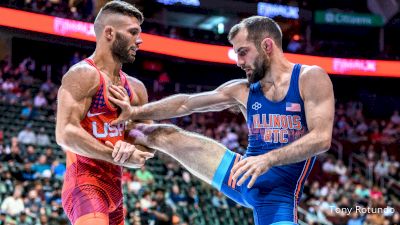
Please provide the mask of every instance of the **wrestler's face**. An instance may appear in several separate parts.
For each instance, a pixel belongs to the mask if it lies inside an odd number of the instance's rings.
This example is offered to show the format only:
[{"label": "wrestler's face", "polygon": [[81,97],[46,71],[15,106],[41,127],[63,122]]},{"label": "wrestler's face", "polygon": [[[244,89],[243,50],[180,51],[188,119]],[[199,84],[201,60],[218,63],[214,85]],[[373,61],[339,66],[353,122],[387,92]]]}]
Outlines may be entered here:
[{"label": "wrestler's face", "polygon": [[258,43],[256,47],[254,42],[247,40],[247,29],[241,29],[235,37],[231,40],[234,50],[237,54],[238,58],[237,64],[241,69],[245,71],[247,79],[248,79],[249,83],[253,83],[257,82],[263,78],[266,74],[269,69],[270,61],[269,57],[261,49],[261,47],[257,47],[262,43]]},{"label": "wrestler's face", "polygon": [[116,30],[114,42],[112,43],[111,48],[112,54],[122,63],[132,63],[135,61],[136,53],[139,48],[140,44],[143,42],[140,36],[141,30],[139,21],[134,17],[129,17],[125,16],[130,19],[125,20],[125,23],[120,25]]}]

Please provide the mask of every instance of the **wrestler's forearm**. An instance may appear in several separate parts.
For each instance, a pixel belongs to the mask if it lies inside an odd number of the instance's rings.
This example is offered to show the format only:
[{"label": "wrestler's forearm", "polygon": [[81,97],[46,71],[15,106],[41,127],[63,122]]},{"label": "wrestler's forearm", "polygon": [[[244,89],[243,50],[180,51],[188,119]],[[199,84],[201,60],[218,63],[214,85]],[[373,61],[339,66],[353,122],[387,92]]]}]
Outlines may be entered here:
[{"label": "wrestler's forearm", "polygon": [[265,154],[265,157],[268,157],[268,161],[270,162],[271,166],[277,166],[290,164],[300,162],[319,154],[328,150],[329,150],[331,143],[331,134],[326,134],[324,135],[315,131],[307,134],[292,143],[285,146],[269,152]]},{"label": "wrestler's forearm", "polygon": [[183,94],[177,94],[158,101],[146,104],[141,107],[136,108],[133,115],[133,119],[138,120],[136,119],[147,120],[159,120],[166,119],[183,116],[190,114],[190,110],[185,107],[185,102],[189,99],[189,95]]},{"label": "wrestler's forearm", "polygon": [[[112,153],[113,149],[103,144],[94,138],[82,128],[72,125],[68,125],[61,131],[57,131],[57,143],[65,149],[74,153],[80,155],[90,158],[102,160],[114,164],[122,166],[122,164],[115,163],[112,157]],[[133,167],[135,165],[124,164],[124,166]]]}]

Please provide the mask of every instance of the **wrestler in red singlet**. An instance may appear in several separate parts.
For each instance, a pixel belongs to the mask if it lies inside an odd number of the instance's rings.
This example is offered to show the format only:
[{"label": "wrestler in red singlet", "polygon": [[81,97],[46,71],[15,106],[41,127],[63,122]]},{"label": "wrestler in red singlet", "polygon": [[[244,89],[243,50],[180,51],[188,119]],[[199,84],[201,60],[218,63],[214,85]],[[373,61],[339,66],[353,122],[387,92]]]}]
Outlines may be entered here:
[{"label": "wrestler in red singlet", "polygon": [[[99,216],[109,215],[109,225],[118,225],[123,224],[123,196],[121,186],[122,167],[105,161],[89,158],[75,154],[70,151],[66,151],[67,157],[67,168],[62,193],[63,206],[66,213],[73,224],[77,225],[80,220],[84,221],[85,215],[93,217],[93,213],[101,213]],[[110,104],[107,97],[105,79],[91,59],[85,59],[86,62],[97,69],[100,79],[100,83],[97,92],[93,98],[89,110],[85,117],[81,122],[82,127],[95,138],[104,144],[107,140],[114,144],[118,141],[124,139],[124,134],[125,128],[123,123],[115,126],[110,126],[109,123],[118,117],[118,109]],[[132,102],[133,94],[125,75],[120,70],[120,79]]]}]

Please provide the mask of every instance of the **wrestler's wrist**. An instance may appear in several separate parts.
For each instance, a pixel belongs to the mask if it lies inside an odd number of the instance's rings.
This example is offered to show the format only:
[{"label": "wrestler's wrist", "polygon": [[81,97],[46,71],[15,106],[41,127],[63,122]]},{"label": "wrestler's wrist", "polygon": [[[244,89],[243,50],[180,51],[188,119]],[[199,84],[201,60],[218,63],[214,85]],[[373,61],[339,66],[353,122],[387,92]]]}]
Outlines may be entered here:
[{"label": "wrestler's wrist", "polygon": [[263,156],[265,163],[269,169],[270,168],[273,167],[275,164],[276,156],[272,153],[275,151],[270,151],[272,152],[265,153]]},{"label": "wrestler's wrist", "polygon": [[131,118],[137,119],[141,120],[139,119],[144,119],[142,118],[141,118],[143,114],[143,107],[141,106],[133,106],[130,108],[130,112]]}]

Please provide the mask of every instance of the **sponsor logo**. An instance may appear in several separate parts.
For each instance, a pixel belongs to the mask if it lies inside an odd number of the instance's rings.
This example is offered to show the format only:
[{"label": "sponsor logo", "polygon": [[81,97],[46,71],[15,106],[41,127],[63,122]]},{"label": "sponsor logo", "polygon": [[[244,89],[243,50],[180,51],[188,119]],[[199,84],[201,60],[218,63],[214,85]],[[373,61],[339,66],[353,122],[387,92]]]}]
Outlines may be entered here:
[{"label": "sponsor logo", "polygon": [[346,59],[334,58],[333,61],[333,70],[340,73],[343,73],[351,71],[374,72],[378,71],[377,70],[377,63],[375,60],[371,60],[351,59]]},{"label": "sponsor logo", "polygon": [[87,117],[90,117],[88,118],[100,115],[106,113],[104,112],[96,113],[92,113],[91,114],[90,109],[87,114]]},{"label": "sponsor logo", "polygon": [[252,109],[257,110],[259,110],[262,106],[262,104],[258,102],[256,102],[252,105]]},{"label": "sponsor logo", "polygon": [[98,127],[97,124],[97,122],[92,122],[92,132],[95,137],[98,138],[114,137],[121,136],[121,137],[124,135],[125,125],[124,123],[121,123],[114,126],[112,126],[108,123],[104,123],[102,127]]}]

